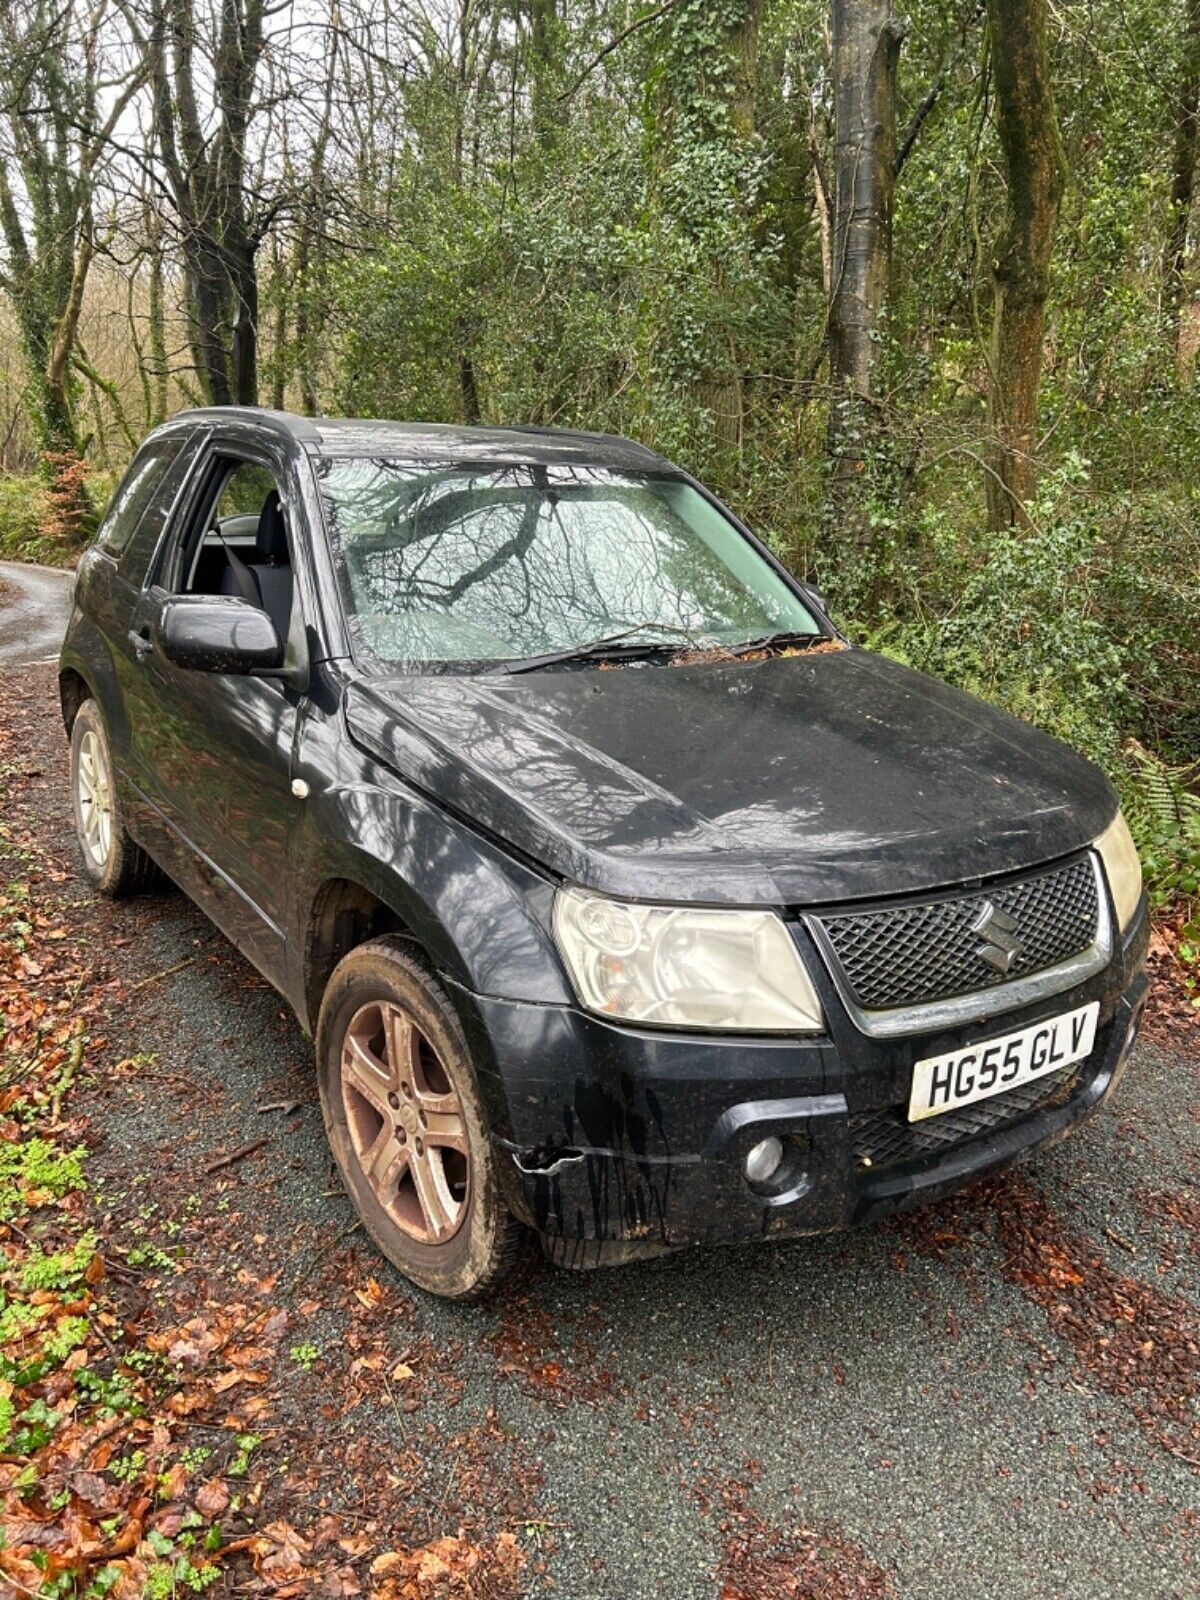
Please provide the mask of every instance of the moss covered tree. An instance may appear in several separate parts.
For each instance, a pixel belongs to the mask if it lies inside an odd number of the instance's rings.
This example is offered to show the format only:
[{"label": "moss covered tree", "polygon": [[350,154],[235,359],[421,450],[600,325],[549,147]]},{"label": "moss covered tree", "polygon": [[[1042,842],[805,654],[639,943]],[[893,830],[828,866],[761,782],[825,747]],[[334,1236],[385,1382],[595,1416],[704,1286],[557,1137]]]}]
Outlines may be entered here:
[{"label": "moss covered tree", "polygon": [[1052,250],[1064,180],[1064,163],[1050,73],[1046,0],[988,0],[987,10],[998,130],[1006,177],[1006,217],[993,262],[994,310],[989,363],[989,438],[987,454],[987,498],[989,526],[999,530],[1021,522],[1036,486],[1037,425],[1046,307],[1050,286]]},{"label": "moss covered tree", "polygon": [[70,545],[79,542],[88,527],[89,513],[81,461],[84,444],[75,408],[78,328],[88,279],[97,251],[96,194],[117,125],[142,81],[137,70],[123,72],[103,46],[109,18],[108,5],[47,4],[45,0],[17,0],[0,8],[0,120],[4,126],[0,159],[0,230],[4,245],[0,282],[11,304],[27,368],[28,413],[50,492],[54,534]]},{"label": "moss covered tree", "polygon": [[865,510],[869,479],[868,462],[877,434],[875,407],[880,323],[887,297],[891,267],[894,180],[896,157],[896,72],[903,32],[893,13],[891,0],[833,0],[831,43],[834,119],[833,203],[829,271],[829,354],[831,386],[829,415],[830,521],[846,540],[862,545],[870,541],[871,524]]}]

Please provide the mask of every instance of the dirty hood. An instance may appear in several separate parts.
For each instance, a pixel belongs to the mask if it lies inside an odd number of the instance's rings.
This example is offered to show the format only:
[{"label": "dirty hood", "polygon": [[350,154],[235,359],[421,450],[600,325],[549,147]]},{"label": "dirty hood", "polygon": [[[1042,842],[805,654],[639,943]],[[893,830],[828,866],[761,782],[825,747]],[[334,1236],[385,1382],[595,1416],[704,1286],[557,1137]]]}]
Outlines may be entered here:
[{"label": "dirty hood", "polygon": [[563,879],[621,896],[682,902],[801,905],[931,889],[1040,863],[1078,848],[1102,832],[1116,811],[1116,795],[1096,768],[1050,737],[959,691],[861,649],[757,662],[548,671],[505,676],[417,676],[356,680],[346,696],[348,727],[354,741],[440,803]]}]

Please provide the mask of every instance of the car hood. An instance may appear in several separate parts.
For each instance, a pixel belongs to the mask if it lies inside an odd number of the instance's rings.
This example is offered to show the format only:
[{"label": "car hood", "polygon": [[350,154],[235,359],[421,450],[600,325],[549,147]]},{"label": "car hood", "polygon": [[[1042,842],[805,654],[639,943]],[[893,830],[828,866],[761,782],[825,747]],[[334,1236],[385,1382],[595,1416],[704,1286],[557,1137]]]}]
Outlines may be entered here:
[{"label": "car hood", "polygon": [[1040,863],[1079,848],[1101,832],[1116,812],[1116,795],[1098,770],[1052,738],[966,694],[865,650],[850,648],[760,661],[548,671],[508,676],[455,675],[357,679],[349,686],[345,708],[352,739],[440,803],[568,881],[620,896],[681,902],[799,905],[931,889]]}]

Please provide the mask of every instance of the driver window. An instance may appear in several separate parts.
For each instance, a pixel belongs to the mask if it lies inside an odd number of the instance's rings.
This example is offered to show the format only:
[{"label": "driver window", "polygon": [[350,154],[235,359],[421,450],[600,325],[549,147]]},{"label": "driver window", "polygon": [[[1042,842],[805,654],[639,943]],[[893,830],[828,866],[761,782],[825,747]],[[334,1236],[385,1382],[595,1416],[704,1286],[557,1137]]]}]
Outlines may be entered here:
[{"label": "driver window", "polygon": [[233,596],[258,606],[270,615],[282,640],[288,637],[294,589],[287,530],[276,481],[270,470],[257,462],[217,457],[213,481],[219,485],[202,519],[202,530],[192,548],[183,590],[190,593]]}]

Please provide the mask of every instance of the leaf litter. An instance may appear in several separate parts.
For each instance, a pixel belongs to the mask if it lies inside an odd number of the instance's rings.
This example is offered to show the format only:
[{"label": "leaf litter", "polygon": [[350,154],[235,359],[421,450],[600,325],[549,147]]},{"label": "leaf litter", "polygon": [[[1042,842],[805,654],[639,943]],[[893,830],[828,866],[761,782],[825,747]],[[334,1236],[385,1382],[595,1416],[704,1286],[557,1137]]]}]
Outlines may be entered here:
[{"label": "leaf litter", "polygon": [[[265,1226],[262,1193],[243,1190],[237,1164],[214,1163],[204,1202],[174,1188],[179,1175],[168,1160],[155,1175],[152,1200],[139,1206],[136,1176],[123,1195],[96,1192],[88,1172],[99,1134],[77,1103],[79,1085],[110,1086],[125,1100],[147,1064],[109,1045],[130,1004],[152,1004],[162,984],[127,984],[107,963],[127,940],[111,907],[79,892],[64,818],[47,828],[47,815],[63,809],[60,776],[29,759],[28,731],[39,708],[28,693],[9,696],[0,719],[0,874],[0,1095],[0,1593],[164,1600],[232,1583],[242,1594],[352,1596],[369,1592],[389,1600],[506,1600],[523,1592],[530,1557],[523,1530],[540,1522],[540,1467],[488,1414],[447,1440],[423,1413],[432,1397],[451,1407],[461,1395],[461,1345],[440,1349],[411,1326],[413,1304],[364,1271],[365,1252],[318,1240],[331,1253],[311,1294],[266,1258],[260,1271],[246,1265],[249,1229]],[[308,1376],[322,1397],[295,1402],[294,1335],[309,1319],[328,1313],[331,1292],[345,1321],[345,1340]],[[344,1414],[367,1398],[389,1406],[399,1388],[412,1446],[380,1449],[368,1430],[347,1435]],[[213,1097],[183,1074],[162,1073],[178,1091]],[[543,1567],[553,1536],[538,1539],[534,1562]],[[346,1469],[353,1474],[357,1506],[345,1503]],[[252,1239],[270,1257],[271,1237],[260,1231]]]}]

